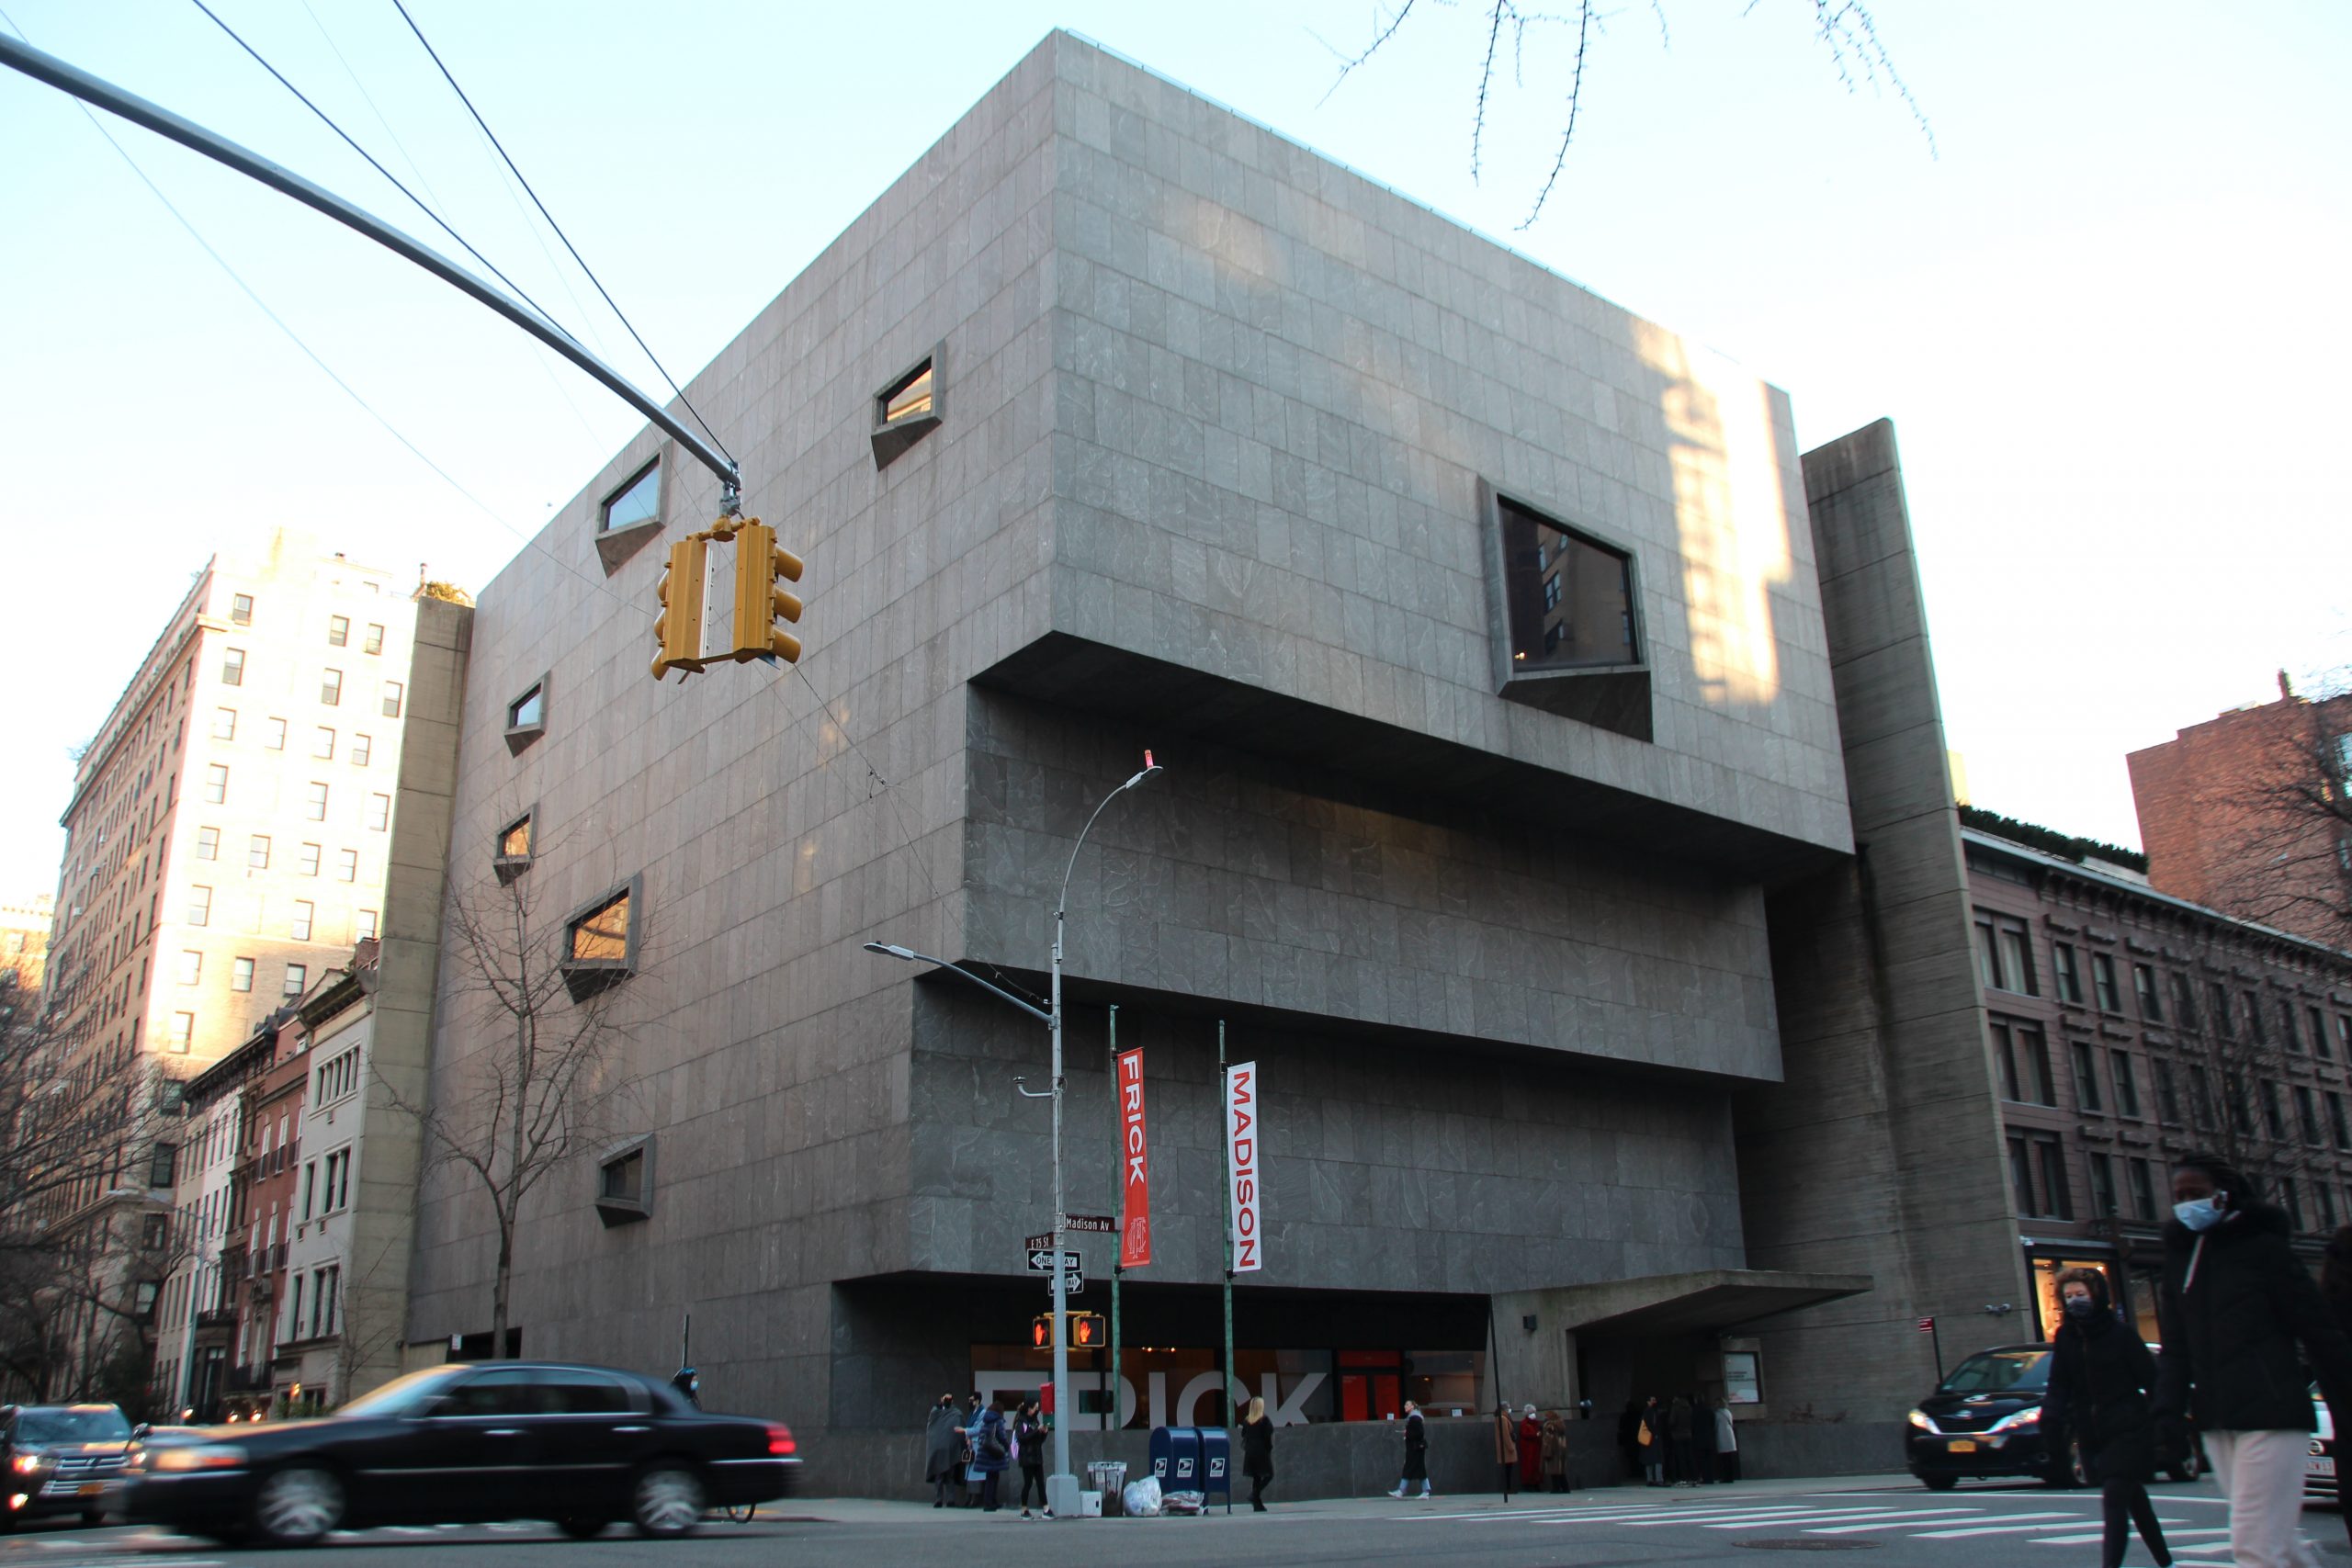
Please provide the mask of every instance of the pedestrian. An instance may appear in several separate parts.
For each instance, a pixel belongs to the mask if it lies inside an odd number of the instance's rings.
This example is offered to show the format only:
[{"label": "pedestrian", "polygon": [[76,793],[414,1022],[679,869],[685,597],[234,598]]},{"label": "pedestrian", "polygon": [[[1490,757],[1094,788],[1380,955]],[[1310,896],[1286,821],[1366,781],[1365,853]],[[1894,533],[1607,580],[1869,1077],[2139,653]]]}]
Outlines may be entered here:
[{"label": "pedestrian", "polygon": [[1045,1518],[1052,1518],[1045,1482],[1045,1466],[1049,1438],[1035,1401],[1021,1403],[1013,1421],[1012,1457],[1022,1472],[1021,1518],[1031,1519],[1030,1500],[1033,1488]]},{"label": "pedestrian", "polygon": [[1520,1490],[1530,1492],[1540,1490],[1543,1484],[1542,1444],[1543,1426],[1534,1405],[1531,1404],[1523,1406],[1517,1427]]},{"label": "pedestrian", "polygon": [[2304,1461],[2314,1421],[2298,1344],[2326,1391],[2352,1390],[2352,1347],[2329,1313],[2312,1277],[2289,1249],[2290,1219],[2262,1201],[2256,1185],[2218,1156],[2190,1155],[2174,1163],[2174,1219],[2166,1224],[2159,1308],[2163,1349],[2154,1405],[2166,1453],[2186,1450],[2188,1413],[2194,1410],[2221,1490],[2229,1499],[2230,1551],[2238,1568],[2304,1568],[2316,1561],[2299,1533]]},{"label": "pedestrian", "polygon": [[1558,1411],[1550,1411],[1544,1416],[1540,1429],[1540,1451],[1542,1472],[1551,1492],[1561,1495],[1571,1490],[1567,1476],[1567,1426]]},{"label": "pedestrian", "polygon": [[968,1397],[957,1431],[958,1450],[956,1495],[952,1506],[961,1508],[978,1507],[981,1474],[976,1464],[975,1441],[978,1436],[981,1404],[980,1395],[975,1391]]},{"label": "pedestrian", "polygon": [[1665,1461],[1668,1444],[1667,1412],[1657,1395],[1651,1394],[1642,1408],[1636,1434],[1646,1486],[1660,1487],[1665,1485]]},{"label": "pedestrian", "polygon": [[1427,1472],[1427,1438],[1424,1419],[1417,1403],[1408,1399],[1404,1404],[1403,1434],[1404,1452],[1402,1475],[1397,1486],[1387,1495],[1403,1499],[1415,1481],[1419,1483],[1419,1497],[1426,1499],[1433,1495]]},{"label": "pedestrian", "polygon": [[973,1436],[974,1467],[981,1474],[980,1506],[985,1513],[997,1511],[1000,1501],[1000,1478],[1010,1466],[1011,1432],[1003,1412],[993,1400],[984,1405]]},{"label": "pedestrian", "polygon": [[2055,1334],[2044,1406],[2063,1418],[2064,1430],[2073,1435],[2086,1467],[2102,1486],[2104,1526],[2102,1568],[2120,1568],[2133,1525],[2158,1565],[2170,1563],[2171,1555],[2144,1485],[2154,1468],[2154,1429],[2146,1394],[2157,1382],[2156,1362],[2136,1331],[2120,1321],[2110,1303],[2101,1270],[2071,1267],[2056,1276],[2064,1318]]},{"label": "pedestrian", "polygon": [[1719,1394],[1713,1413],[1717,1472],[1720,1480],[1724,1483],[1735,1483],[1739,1478],[1739,1460],[1735,1420],[1726,1397]]},{"label": "pedestrian", "polygon": [[1513,1473],[1518,1464],[1519,1446],[1512,1414],[1507,1403],[1498,1404],[1493,1419],[1494,1456],[1498,1467],[1499,1490],[1505,1504],[1510,1500]]},{"label": "pedestrian", "polygon": [[1668,1467],[1672,1484],[1678,1487],[1692,1484],[1694,1478],[1691,1408],[1688,1396],[1674,1395],[1668,1416]]},{"label": "pedestrian", "polygon": [[951,1393],[943,1393],[927,1416],[925,1437],[926,1480],[934,1483],[934,1508],[946,1506],[951,1485],[960,1490],[959,1451],[961,1444],[956,1404]]},{"label": "pedestrian", "polygon": [[1638,1397],[1629,1396],[1618,1418],[1616,1438],[1625,1467],[1625,1478],[1631,1479],[1642,1476],[1645,1469],[1643,1447],[1638,1438],[1642,1420],[1642,1404]]},{"label": "pedestrian", "polygon": [[1244,1473],[1251,1483],[1250,1506],[1254,1511],[1267,1511],[1263,1497],[1264,1487],[1272,1480],[1272,1446],[1273,1424],[1266,1413],[1262,1397],[1252,1397],[1249,1403],[1241,1427]]}]

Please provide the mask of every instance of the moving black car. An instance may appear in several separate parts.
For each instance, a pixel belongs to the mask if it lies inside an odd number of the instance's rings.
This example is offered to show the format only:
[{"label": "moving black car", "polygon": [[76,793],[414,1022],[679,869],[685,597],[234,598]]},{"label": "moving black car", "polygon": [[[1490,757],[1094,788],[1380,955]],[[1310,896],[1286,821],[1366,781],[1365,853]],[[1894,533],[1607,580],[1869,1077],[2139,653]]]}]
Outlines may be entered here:
[{"label": "moving black car", "polygon": [[112,1404],[0,1406],[0,1533],[13,1529],[19,1520],[43,1516],[79,1515],[85,1523],[96,1524],[121,1497],[124,1457],[133,1428],[122,1410]]},{"label": "moving black car", "polygon": [[688,1534],[707,1507],[763,1502],[788,1495],[797,1460],[793,1434],[780,1422],[701,1413],[665,1383],[617,1370],[552,1363],[500,1362],[446,1366],[405,1375],[324,1418],[211,1428],[203,1441],[132,1449],[128,1515],[231,1543],[256,1534],[277,1545],[309,1544],[337,1528],[546,1518],[574,1538],[589,1539],[623,1517],[651,1537]]},{"label": "moving black car", "polygon": [[[2055,1486],[2084,1486],[2090,1480],[2080,1451],[2057,1414],[2043,1411],[2053,1348],[2046,1342],[1994,1348],[1970,1356],[1909,1414],[1905,1459],[1911,1472],[1931,1489],[1950,1489],[1959,1479],[2016,1476],[2041,1479]],[[2177,1481],[2194,1481],[2202,1468],[2192,1446],[2189,1455],[2165,1472]]]}]

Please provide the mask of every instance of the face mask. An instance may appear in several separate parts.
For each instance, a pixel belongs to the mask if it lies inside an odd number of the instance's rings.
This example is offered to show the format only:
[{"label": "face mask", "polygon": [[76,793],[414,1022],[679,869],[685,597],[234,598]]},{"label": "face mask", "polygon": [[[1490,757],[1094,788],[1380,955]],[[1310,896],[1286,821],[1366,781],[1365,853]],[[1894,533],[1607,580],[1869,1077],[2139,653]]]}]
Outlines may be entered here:
[{"label": "face mask", "polygon": [[2096,1311],[2096,1303],[2088,1297],[2073,1297],[2065,1300],[2064,1306],[2067,1314],[2078,1318],[2087,1318]]},{"label": "face mask", "polygon": [[2208,1198],[2180,1202],[2175,1205],[2175,1215],[2183,1225],[2193,1231],[2206,1231],[2221,1222],[2226,1213],[2219,1205],[2221,1193]]}]

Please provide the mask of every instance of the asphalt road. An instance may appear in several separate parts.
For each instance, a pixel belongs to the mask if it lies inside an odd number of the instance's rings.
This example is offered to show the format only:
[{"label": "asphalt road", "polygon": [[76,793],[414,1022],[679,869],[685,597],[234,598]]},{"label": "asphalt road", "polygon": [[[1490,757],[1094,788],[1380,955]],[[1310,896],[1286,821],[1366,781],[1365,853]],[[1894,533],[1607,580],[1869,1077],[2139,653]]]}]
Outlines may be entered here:
[{"label": "asphalt road", "polygon": [[[558,1563],[610,1568],[812,1568],[952,1564],[1147,1568],[1159,1564],[1322,1564],[1442,1562],[1449,1568],[1635,1568],[1652,1563],[1761,1565],[1780,1551],[1866,1553],[1883,1568],[1979,1568],[1988,1563],[2065,1565],[2097,1561],[2099,1524],[2097,1495],[2018,1485],[1935,1493],[1893,1479],[1668,1491],[1621,1488],[1499,1504],[1490,1496],[1393,1503],[1382,1498],[1283,1505],[1265,1515],[1052,1523],[854,1500],[797,1502],[766,1508],[748,1526],[714,1520],[685,1542],[650,1542],[617,1529],[594,1543],[571,1542],[537,1525],[393,1529],[339,1534],[300,1556],[218,1548],[147,1527],[30,1527],[0,1540],[0,1568],[551,1568]],[[2154,1495],[2182,1564],[2228,1564],[2225,1508],[2210,1485],[2163,1485]],[[2307,1511],[2306,1530],[2328,1562],[2352,1562],[2343,1519],[2332,1508]],[[2127,1562],[2149,1561],[2135,1540]]]}]

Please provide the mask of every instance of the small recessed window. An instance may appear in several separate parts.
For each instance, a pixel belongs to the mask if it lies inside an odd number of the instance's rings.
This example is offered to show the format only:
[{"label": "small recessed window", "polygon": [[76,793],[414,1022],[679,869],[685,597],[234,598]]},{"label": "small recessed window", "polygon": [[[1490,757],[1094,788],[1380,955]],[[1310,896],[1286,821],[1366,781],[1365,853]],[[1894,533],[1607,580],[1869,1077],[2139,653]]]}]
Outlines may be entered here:
[{"label": "small recessed window", "polygon": [[198,829],[194,854],[198,860],[212,861],[218,859],[220,838],[220,829],[214,827],[203,827]]},{"label": "small recessed window", "polygon": [[336,880],[348,884],[356,882],[357,864],[357,851],[350,849],[338,851]]},{"label": "small recessed window", "polygon": [[187,950],[180,953],[176,967],[176,978],[179,985],[187,987],[200,985],[203,955],[200,951]]},{"label": "small recessed window", "polygon": [[266,749],[281,751],[285,749],[288,733],[288,721],[277,716],[266,719],[263,743]]},{"label": "small recessed window", "polygon": [[212,728],[212,738],[219,740],[232,740],[236,735],[237,715],[233,708],[222,707],[217,709]]},{"label": "small recessed window", "polygon": [[533,815],[526,812],[500,830],[496,839],[493,860],[494,870],[502,882],[510,882],[529,866],[533,857]]},{"label": "small recessed window", "polygon": [[310,820],[320,821],[325,820],[329,804],[329,786],[325,783],[313,781],[308,784],[306,794],[306,815]]},{"label": "small recessed window", "polygon": [[367,826],[370,830],[382,831],[388,829],[390,808],[390,796],[385,794],[372,794],[369,799]]},{"label": "small recessed window", "polygon": [[315,733],[312,755],[317,760],[334,760],[336,742],[336,730],[328,727],[318,727]]},{"label": "small recessed window", "polygon": [[286,968],[282,989],[282,994],[288,997],[300,997],[307,986],[307,965],[302,964],[288,964]]},{"label": "small recessed window", "polygon": [[378,913],[375,909],[362,909],[356,912],[355,941],[364,941],[374,940],[378,934]]},{"label": "small recessed window", "polygon": [[611,1151],[597,1162],[595,1203],[601,1222],[609,1227],[650,1219],[653,1182],[653,1139],[650,1136]]},{"label": "small recessed window", "polygon": [[238,957],[233,960],[232,974],[232,991],[243,993],[253,990],[255,960],[250,957]]},{"label": "small recessed window", "polygon": [[938,357],[936,351],[890,381],[876,394],[870,439],[876,468],[883,468],[941,423],[942,389],[937,372]]},{"label": "small recessed window", "polygon": [[348,760],[352,765],[361,767],[368,766],[372,749],[372,738],[365,733],[356,733],[352,739],[348,751]]},{"label": "small recessed window", "polygon": [[523,695],[508,705],[508,719],[510,727],[537,725],[542,721],[543,697],[541,687],[535,685]]},{"label": "small recessed window", "polygon": [[229,778],[229,771],[225,764],[212,764],[208,766],[206,780],[203,789],[203,798],[208,804],[221,804],[225,802]]},{"label": "small recessed window", "polygon": [[379,655],[382,650],[386,627],[378,624],[368,624],[365,629],[364,652],[370,655]]},{"label": "small recessed window", "polygon": [[271,856],[271,840],[269,835],[255,835],[249,838],[248,869],[267,870]]},{"label": "small recessed window", "polygon": [[347,616],[334,615],[330,617],[328,641],[330,646],[339,648],[348,646],[350,624]]},{"label": "small recessed window", "polygon": [[625,892],[576,921],[571,927],[570,956],[573,961],[598,962],[624,962],[628,956],[630,899]]},{"label": "small recessed window", "polygon": [[241,686],[245,664],[245,649],[230,648],[223,650],[221,683],[228,686]]},{"label": "small recessed window", "polygon": [[300,847],[300,870],[303,875],[317,876],[321,866],[322,846],[316,843],[304,842]]},{"label": "small recessed window", "polygon": [[190,887],[186,907],[186,923],[198,928],[209,925],[212,888],[198,886]]},{"label": "small recessed window", "polygon": [[195,1019],[193,1012],[177,1011],[173,1014],[168,1039],[169,1049],[175,1054],[187,1054],[191,1048]]},{"label": "small recessed window", "polygon": [[633,974],[638,952],[637,905],[639,885],[634,878],[631,883],[608,894],[576,912],[567,922],[565,955],[561,966],[575,998],[583,997]]},{"label": "small recessed window", "polygon": [[240,593],[232,597],[232,618],[233,624],[240,626],[250,626],[252,621],[254,601],[251,595]]},{"label": "small recessed window", "polygon": [[506,726],[504,737],[511,753],[518,754],[545,734],[548,676],[543,675],[506,705]]},{"label": "small recessed window", "polygon": [[384,716],[396,717],[401,716],[403,696],[403,688],[401,682],[388,682],[383,684],[381,698],[381,711]]},{"label": "small recessed window", "polygon": [[290,926],[290,935],[294,941],[311,941],[315,916],[315,904],[308,900],[297,900],[294,905],[294,912]]},{"label": "small recessed window", "polygon": [[634,1150],[601,1167],[600,1198],[639,1201],[642,1199],[644,1157],[642,1150]]},{"label": "small recessed window", "polygon": [[339,705],[343,677],[343,672],[339,670],[326,669],[322,675],[320,702],[325,705]]},{"label": "small recessed window", "polygon": [[602,503],[599,517],[600,531],[608,532],[658,520],[660,510],[660,471],[658,458],[638,472]]}]

